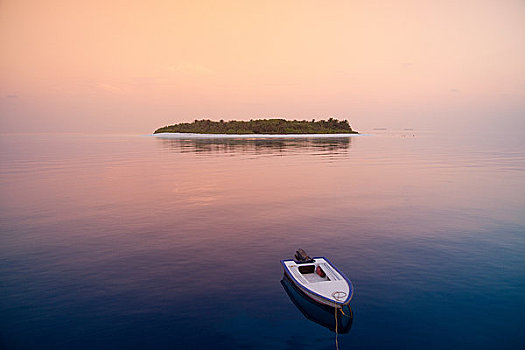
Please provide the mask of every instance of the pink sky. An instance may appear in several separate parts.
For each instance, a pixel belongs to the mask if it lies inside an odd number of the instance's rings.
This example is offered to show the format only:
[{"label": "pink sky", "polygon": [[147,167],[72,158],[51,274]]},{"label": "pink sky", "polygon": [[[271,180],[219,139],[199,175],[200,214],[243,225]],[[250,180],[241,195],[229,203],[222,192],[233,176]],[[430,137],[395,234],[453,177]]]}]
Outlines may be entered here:
[{"label": "pink sky", "polygon": [[240,119],[282,117],[292,119],[328,118],[349,119],[355,129],[364,130],[376,127],[401,128],[447,128],[482,125],[487,128],[523,127],[525,116],[525,0],[425,1],[188,1],[68,1],[0,0],[0,132],[150,132],[163,125],[196,119]]}]

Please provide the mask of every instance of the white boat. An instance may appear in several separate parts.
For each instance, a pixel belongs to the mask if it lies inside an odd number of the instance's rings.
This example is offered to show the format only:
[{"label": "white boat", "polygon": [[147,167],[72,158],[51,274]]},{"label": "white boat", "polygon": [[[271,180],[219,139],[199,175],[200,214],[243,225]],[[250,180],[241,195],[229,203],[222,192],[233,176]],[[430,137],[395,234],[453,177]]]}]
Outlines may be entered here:
[{"label": "white boat", "polygon": [[295,255],[296,259],[281,260],[285,273],[296,286],[309,297],[317,302],[328,306],[340,308],[345,305],[349,304],[353,295],[353,287],[351,281],[341,272],[325,257],[317,257],[311,258],[307,256],[303,249],[299,249]]}]

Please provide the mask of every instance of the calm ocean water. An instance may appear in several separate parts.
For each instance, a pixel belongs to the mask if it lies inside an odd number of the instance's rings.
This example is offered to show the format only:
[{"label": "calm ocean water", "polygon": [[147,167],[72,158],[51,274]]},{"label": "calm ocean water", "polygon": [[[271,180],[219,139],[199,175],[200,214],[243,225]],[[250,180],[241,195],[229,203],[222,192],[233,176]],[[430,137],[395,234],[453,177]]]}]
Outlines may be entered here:
[{"label": "calm ocean water", "polygon": [[336,349],[329,316],[317,321],[307,318],[312,305],[294,298],[294,293],[282,278],[280,259],[289,258],[299,246],[312,255],[325,255],[354,282],[355,294],[351,304],[353,318],[339,337],[339,349],[525,349],[525,138],[523,134],[443,135],[407,131],[341,138],[313,139],[186,139],[109,135],[1,135],[0,143],[0,349]]}]

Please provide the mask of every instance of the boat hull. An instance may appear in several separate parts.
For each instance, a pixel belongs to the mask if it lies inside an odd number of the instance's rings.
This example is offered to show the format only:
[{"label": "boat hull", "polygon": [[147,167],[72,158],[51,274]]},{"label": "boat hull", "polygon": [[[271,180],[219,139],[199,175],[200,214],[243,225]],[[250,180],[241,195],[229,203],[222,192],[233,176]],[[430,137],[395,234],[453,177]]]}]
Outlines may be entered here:
[{"label": "boat hull", "polygon": [[[314,258],[314,266],[322,265],[331,278],[326,278],[327,281],[318,281],[308,278],[310,274],[305,275],[299,272],[301,267],[309,265],[297,263],[293,260],[281,260],[285,274],[293,284],[307,296],[317,303],[332,307],[340,308],[345,305],[348,305],[353,295],[353,287],[349,279],[344,275],[324,257]],[[341,297],[339,297],[336,293],[340,293]]]},{"label": "boat hull", "polygon": [[306,318],[332,331],[336,331],[340,334],[344,333],[348,333],[351,327],[353,319],[353,314],[350,305],[346,305],[336,314],[334,319],[334,309],[333,305],[329,306],[317,302],[308,296],[294,284],[288,276],[284,273],[281,283],[285,291],[293,303]]}]

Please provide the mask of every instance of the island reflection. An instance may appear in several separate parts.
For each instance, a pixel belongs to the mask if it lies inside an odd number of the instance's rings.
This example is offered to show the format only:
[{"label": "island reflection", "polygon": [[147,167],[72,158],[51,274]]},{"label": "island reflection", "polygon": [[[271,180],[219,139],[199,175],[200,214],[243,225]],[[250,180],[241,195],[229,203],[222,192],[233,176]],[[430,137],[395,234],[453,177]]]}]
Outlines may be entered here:
[{"label": "island reflection", "polygon": [[301,153],[306,153],[316,155],[344,155],[348,154],[352,141],[352,137],[346,137],[308,138],[304,137],[300,138],[169,138],[157,137],[163,148],[180,153],[187,153],[224,154],[228,155],[241,154],[268,155],[283,155]]}]

